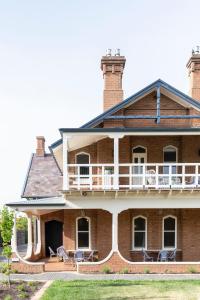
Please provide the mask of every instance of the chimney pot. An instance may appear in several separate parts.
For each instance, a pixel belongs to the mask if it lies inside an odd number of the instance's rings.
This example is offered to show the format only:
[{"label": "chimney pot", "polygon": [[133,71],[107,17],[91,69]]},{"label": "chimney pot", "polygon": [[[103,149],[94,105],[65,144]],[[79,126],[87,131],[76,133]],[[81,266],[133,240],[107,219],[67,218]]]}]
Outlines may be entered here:
[{"label": "chimney pot", "polygon": [[198,45],[196,48],[192,50],[192,54],[186,66],[187,66],[189,78],[189,95],[193,98],[199,101],[200,101],[200,49]]},{"label": "chimney pot", "polygon": [[39,156],[45,156],[45,140],[44,136],[37,136],[36,138],[37,142],[36,155]]}]

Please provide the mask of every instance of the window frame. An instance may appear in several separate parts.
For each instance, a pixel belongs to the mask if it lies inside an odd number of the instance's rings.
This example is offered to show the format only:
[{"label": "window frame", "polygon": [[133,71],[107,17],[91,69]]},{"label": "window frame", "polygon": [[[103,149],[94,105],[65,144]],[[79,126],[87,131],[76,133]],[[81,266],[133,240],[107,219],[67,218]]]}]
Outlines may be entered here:
[{"label": "window frame", "polygon": [[[172,145],[168,145],[164,147],[163,148],[163,163],[167,163],[165,164],[170,163],[177,163],[178,161],[178,148]],[[176,161],[174,162],[165,162],[164,159],[164,154],[166,151],[167,153],[167,149],[171,149],[170,148],[175,150],[173,151],[176,152]],[[172,151],[168,151],[169,152],[174,152]]]},{"label": "window frame", "polygon": [[[77,217],[76,220],[76,250],[91,250],[91,221],[89,217],[85,216],[83,217]],[[89,243],[88,247],[78,247],[78,233],[81,232],[88,232],[88,239]],[[88,221],[88,231],[79,231],[78,228],[78,220],[81,219],[87,219]]]},{"label": "window frame", "polygon": [[[162,249],[165,250],[173,250],[177,248],[177,217],[172,215],[168,215],[164,217],[163,216],[162,225]],[[165,232],[174,232],[175,236],[175,243],[174,247],[165,247],[164,242],[164,236]],[[171,218],[175,220],[175,230],[164,230],[164,223],[167,218]]]},{"label": "window frame", "polygon": [[[141,251],[143,249],[147,250],[147,217],[146,217],[142,215],[138,215],[134,217],[133,216],[132,223],[132,250],[137,251]],[[135,232],[144,232],[145,234],[145,246],[143,247],[135,247]],[[141,231],[135,231],[135,220],[139,218],[141,218],[145,220],[145,230],[143,231],[139,230]]]}]

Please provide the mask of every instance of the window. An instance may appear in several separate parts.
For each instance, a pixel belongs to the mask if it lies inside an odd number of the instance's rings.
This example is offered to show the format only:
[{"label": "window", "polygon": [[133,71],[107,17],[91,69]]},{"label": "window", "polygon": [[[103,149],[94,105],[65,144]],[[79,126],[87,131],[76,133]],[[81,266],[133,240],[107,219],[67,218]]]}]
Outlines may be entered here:
[{"label": "window", "polygon": [[164,249],[168,248],[172,249],[176,248],[177,241],[176,240],[177,222],[177,221],[176,217],[170,216],[168,216],[163,218],[163,247]]},{"label": "window", "polygon": [[77,248],[80,249],[86,249],[90,248],[90,219],[86,217],[82,217],[77,219]]},{"label": "window", "polygon": [[140,216],[133,218],[133,249],[138,249],[147,248],[147,234],[146,230],[147,224],[146,218],[141,216]]},{"label": "window", "polygon": [[[90,162],[90,158],[89,154],[85,153],[80,153],[76,155],[76,163],[79,164],[88,165]],[[89,175],[89,166],[85,166],[81,167],[80,165],[80,175]]]},{"label": "window", "polygon": [[[177,161],[177,148],[173,146],[166,146],[165,148],[164,146],[163,153],[163,159],[164,163],[176,163]],[[169,172],[169,168],[168,166],[164,166],[164,174],[168,174]],[[175,174],[176,172],[176,166],[172,166],[172,174]]]}]

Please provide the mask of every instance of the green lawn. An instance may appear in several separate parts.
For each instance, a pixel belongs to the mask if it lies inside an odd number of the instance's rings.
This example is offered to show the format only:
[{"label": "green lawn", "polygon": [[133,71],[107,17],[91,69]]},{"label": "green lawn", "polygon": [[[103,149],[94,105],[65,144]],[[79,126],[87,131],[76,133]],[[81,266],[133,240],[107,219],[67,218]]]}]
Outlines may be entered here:
[{"label": "green lawn", "polygon": [[109,300],[115,300],[148,299],[163,299],[167,300],[168,299],[193,300],[200,299],[200,280],[170,281],[139,281],[117,280],[106,280],[102,281],[84,280],[79,280],[77,281],[54,281],[52,285],[48,289],[44,295],[41,300],[96,300],[100,299]]}]

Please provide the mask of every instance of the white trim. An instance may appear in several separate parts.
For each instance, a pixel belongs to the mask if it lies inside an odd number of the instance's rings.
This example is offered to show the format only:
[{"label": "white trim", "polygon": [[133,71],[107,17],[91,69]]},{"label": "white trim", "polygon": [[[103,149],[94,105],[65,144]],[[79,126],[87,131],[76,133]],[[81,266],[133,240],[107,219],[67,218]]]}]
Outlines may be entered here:
[{"label": "white trim", "polygon": [[[79,217],[77,217],[76,220],[76,250],[90,250],[92,249],[91,244],[91,221],[90,217],[84,216],[83,217],[81,216]],[[89,232],[88,231],[89,235],[89,247],[78,247],[78,221],[79,219],[83,219],[83,218],[88,220]]]},{"label": "white trim", "polygon": [[[147,250],[147,217],[146,217],[142,215],[138,215],[134,217],[133,216],[132,223],[132,250],[135,251],[139,251],[143,249]],[[135,227],[134,229],[135,220],[139,218],[141,218],[145,220],[145,231],[139,231],[141,232],[145,232],[145,247],[135,247],[134,241],[135,235]]]},{"label": "white trim", "polygon": [[[167,250],[175,250],[173,249],[177,248],[177,217],[173,215],[168,215],[164,217],[163,216],[162,225],[162,249]],[[166,218],[171,218],[175,220],[175,243],[174,247],[164,247],[164,223],[165,219],[168,219]],[[174,232],[174,230],[170,231],[168,232]]]},{"label": "white trim", "polygon": [[[176,152],[176,164],[178,161],[178,148],[176,146],[170,145],[165,145],[167,146],[163,147],[163,163],[165,163],[164,160],[164,152],[166,151],[167,153],[167,149],[169,149],[170,148],[176,150],[173,152]],[[171,152],[173,151],[168,151]],[[171,163],[170,161],[169,163]]]}]

